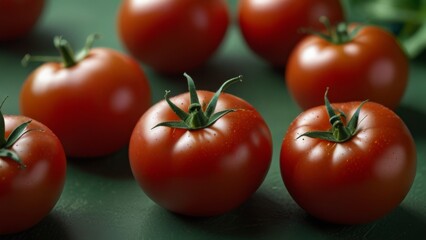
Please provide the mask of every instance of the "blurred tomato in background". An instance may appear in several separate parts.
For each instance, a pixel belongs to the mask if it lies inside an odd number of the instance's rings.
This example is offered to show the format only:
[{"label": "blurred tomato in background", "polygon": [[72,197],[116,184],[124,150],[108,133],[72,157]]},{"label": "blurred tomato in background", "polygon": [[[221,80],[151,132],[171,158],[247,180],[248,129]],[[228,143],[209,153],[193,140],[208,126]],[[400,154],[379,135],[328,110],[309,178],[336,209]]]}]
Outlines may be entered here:
[{"label": "blurred tomato in background", "polygon": [[123,44],[131,54],[147,65],[159,72],[171,74],[180,74],[198,67],[208,60],[220,45],[227,31],[229,20],[228,6],[226,1],[222,0],[162,0],[164,1],[150,0],[141,1],[135,0],[124,0],[119,8],[117,21],[118,33]]},{"label": "blurred tomato in background", "polygon": [[244,39],[248,46],[252,51],[275,67],[284,68],[291,51],[294,47],[305,35],[300,31],[303,29],[314,29],[319,30],[323,29],[323,25],[319,21],[320,16],[327,16],[332,24],[339,22],[344,20],[344,10],[339,0],[240,0],[238,7],[238,19],[240,30]]},{"label": "blurred tomato in background", "polygon": [[16,39],[22,37],[32,30],[32,29],[42,14],[45,4],[45,0],[0,0],[0,41],[8,41]]}]

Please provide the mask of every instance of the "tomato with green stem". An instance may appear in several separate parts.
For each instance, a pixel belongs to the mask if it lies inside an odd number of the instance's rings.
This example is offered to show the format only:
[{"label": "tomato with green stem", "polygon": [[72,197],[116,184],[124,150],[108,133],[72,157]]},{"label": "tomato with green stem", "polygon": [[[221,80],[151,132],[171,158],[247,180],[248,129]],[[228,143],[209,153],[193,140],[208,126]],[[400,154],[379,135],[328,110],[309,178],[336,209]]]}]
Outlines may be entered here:
[{"label": "tomato with green stem", "polygon": [[129,146],[129,155],[132,171],[136,180],[147,195],[159,205],[173,212],[193,216],[210,216],[222,214],[237,207],[250,197],[262,183],[268,171],[272,155],[272,143],[271,134],[267,125],[256,109],[244,100],[233,95],[221,92],[228,86],[239,81],[242,77],[237,77],[229,80],[215,93],[208,91],[196,90],[192,78],[185,74],[188,81],[189,92],[170,98],[166,91],[165,99],[151,107],[141,118],[134,129]]},{"label": "tomato with green stem", "polygon": [[3,115],[0,110],[0,217],[0,235],[14,233],[26,230],[37,224],[53,209],[60,197],[64,186],[66,174],[66,160],[65,153],[60,141],[52,131],[41,123],[24,116],[12,115]]},{"label": "tomato with green stem", "polygon": [[62,142],[67,155],[74,157],[94,157],[108,155],[127,145],[134,126],[140,117],[151,104],[151,94],[148,80],[137,62],[131,57],[108,48],[90,48],[97,35],[90,35],[87,40],[86,45],[81,51],[74,55],[68,42],[60,37],[55,38],[55,45],[63,57],[39,57],[27,56],[26,60],[35,61],[42,60],[47,62],[39,67],[29,75],[22,87],[20,95],[20,107],[23,114],[46,124],[59,138]]},{"label": "tomato with green stem", "polygon": [[302,208],[315,217],[327,221],[340,224],[357,224],[370,222],[385,216],[401,203],[409,191],[414,180],[416,169],[416,154],[415,143],[409,130],[401,119],[391,110],[378,103],[370,102],[355,102],[339,103],[331,105],[326,94],[325,99],[325,105],[312,108],[301,113],[291,124],[288,129],[281,146],[280,163],[282,177],[288,191],[293,198]]},{"label": "tomato with green stem", "polygon": [[408,84],[409,76],[409,64],[408,59],[397,40],[392,34],[377,26],[369,26],[341,23],[335,26],[331,25],[325,17],[320,19],[327,27],[327,33],[314,33],[303,39],[292,52],[286,67],[285,80],[289,91],[295,101],[302,109],[306,109],[323,104],[322,92],[328,87],[333,89],[329,96],[337,102],[360,101],[367,99],[382,104],[394,110],[399,106]]}]

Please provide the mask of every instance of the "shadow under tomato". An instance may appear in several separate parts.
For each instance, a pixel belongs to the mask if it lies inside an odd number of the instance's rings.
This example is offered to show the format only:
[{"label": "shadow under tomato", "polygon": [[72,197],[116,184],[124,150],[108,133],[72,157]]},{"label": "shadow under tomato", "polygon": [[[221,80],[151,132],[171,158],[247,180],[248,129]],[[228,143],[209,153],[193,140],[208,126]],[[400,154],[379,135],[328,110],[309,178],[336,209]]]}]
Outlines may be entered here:
[{"label": "shadow under tomato", "polygon": [[426,220],[424,216],[422,217],[418,216],[410,211],[401,206],[400,206],[383,218],[367,224],[351,225],[343,225],[327,223],[317,219],[309,215],[306,216],[305,220],[305,224],[314,231],[319,231],[328,236],[332,236],[336,239],[416,239],[423,239],[426,235]]},{"label": "shadow under tomato", "polygon": [[257,191],[248,201],[238,208],[232,211],[222,215],[214,217],[191,217],[170,213],[171,217],[185,229],[194,229],[204,236],[212,236],[212,239],[236,238],[251,239],[261,239],[267,236],[276,236],[280,235],[284,236],[288,225],[290,224],[294,215],[304,214],[301,209],[287,206],[284,203],[278,202],[270,198],[264,193]]},{"label": "shadow under tomato", "polygon": [[53,239],[57,239],[66,240],[71,239],[65,225],[58,214],[52,211],[48,216],[46,216],[43,220],[33,227],[25,231],[19,233],[6,235],[0,235],[0,239],[5,240],[26,239],[24,240],[41,239],[46,239],[44,240]]},{"label": "shadow under tomato", "polygon": [[404,106],[400,106],[396,111],[396,112],[401,118],[405,123],[410,130],[411,133],[415,139],[425,138],[426,136],[426,124],[425,126],[426,118],[426,113],[418,109],[417,109],[410,107]]},{"label": "shadow under tomato", "polygon": [[130,164],[128,157],[128,150],[126,146],[124,148],[115,153],[104,157],[88,158],[68,158],[68,164],[69,164],[78,169],[83,171],[88,172],[110,178],[123,179],[132,179],[133,175],[131,171]]}]

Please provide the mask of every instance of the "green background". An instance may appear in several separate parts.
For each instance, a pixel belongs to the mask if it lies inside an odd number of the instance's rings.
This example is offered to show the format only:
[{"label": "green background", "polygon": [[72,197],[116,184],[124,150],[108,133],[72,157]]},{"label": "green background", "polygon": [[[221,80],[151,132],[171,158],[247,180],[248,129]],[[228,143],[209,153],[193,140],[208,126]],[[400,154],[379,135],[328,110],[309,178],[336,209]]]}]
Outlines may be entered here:
[{"label": "green background", "polygon": [[[284,80],[284,73],[273,69],[251,52],[244,43],[235,22],[235,1],[231,1],[232,24],[220,48],[205,66],[189,73],[195,79],[198,89],[216,90],[224,80],[242,74],[244,78],[244,83],[231,87],[228,91],[250,102],[263,115],[273,134],[274,151],[271,168],[262,186],[247,202],[237,209],[221,216],[209,218],[192,218],[180,216],[166,211],[148,199],[134,180],[129,166],[126,148],[108,157],[92,159],[68,159],[67,179],[64,191],[57,205],[49,215],[32,229],[15,235],[0,236],[0,239],[205,239],[426,239],[425,167],[426,123],[426,107],[424,98],[426,87],[426,58],[424,54],[411,62],[409,87],[397,112],[412,131],[417,146],[418,162],[417,174],[412,188],[403,203],[387,216],[370,224],[349,226],[326,224],[311,217],[298,207],[286,191],[279,172],[279,154],[281,141],[289,124],[301,111],[289,96]],[[81,48],[88,34],[96,32],[104,36],[94,45],[113,48],[125,52],[118,38],[116,30],[116,17],[119,1],[84,0],[56,0],[48,2],[43,15],[34,31],[24,39],[14,42],[0,44],[0,98],[9,97],[2,110],[7,114],[19,114],[18,104],[20,87],[28,74],[39,65],[33,64],[25,68],[20,65],[21,58],[27,53],[35,55],[58,55],[52,44],[53,36],[62,35],[76,48]],[[171,89],[173,95],[186,91],[186,81],[183,76],[170,77],[159,75],[143,65],[151,84],[154,102],[161,101],[165,89]]]}]

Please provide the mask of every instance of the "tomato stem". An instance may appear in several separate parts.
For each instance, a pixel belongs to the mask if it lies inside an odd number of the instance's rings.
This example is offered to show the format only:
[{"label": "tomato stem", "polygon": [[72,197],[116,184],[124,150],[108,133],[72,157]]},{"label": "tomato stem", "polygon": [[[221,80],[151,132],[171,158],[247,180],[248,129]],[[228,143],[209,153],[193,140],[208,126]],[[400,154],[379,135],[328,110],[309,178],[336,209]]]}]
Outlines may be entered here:
[{"label": "tomato stem", "polygon": [[65,40],[62,36],[58,36],[54,38],[54,45],[59,51],[62,57],[62,61],[64,65],[65,68],[68,68],[73,66],[76,65],[76,62],[74,54],[72,49],[70,45],[67,40]]},{"label": "tomato stem", "polygon": [[320,16],[319,20],[325,27],[326,28],[326,32],[325,33],[312,30],[304,30],[307,32],[318,36],[326,40],[327,41],[337,45],[346,43],[352,40],[356,35],[359,31],[361,29],[362,25],[358,25],[358,26],[351,30],[348,29],[348,24],[345,22],[341,22],[334,26],[330,23],[329,19],[325,16]]},{"label": "tomato stem", "polygon": [[333,142],[340,143],[345,142],[351,139],[357,132],[358,122],[360,111],[362,107],[368,100],[362,102],[357,109],[352,117],[345,126],[343,119],[346,119],[346,115],[342,112],[339,111],[339,114],[336,114],[336,110],[332,107],[329,101],[327,96],[328,92],[328,87],[324,96],[325,106],[329,117],[329,121],[331,125],[331,129],[328,131],[312,131],[301,134],[298,138],[305,136],[315,138],[317,138]]},{"label": "tomato stem", "polygon": [[92,34],[87,37],[86,42],[84,46],[80,51],[75,54],[71,46],[68,41],[61,36],[56,36],[53,41],[55,46],[59,52],[61,56],[33,56],[29,54],[26,54],[21,61],[23,66],[27,66],[29,62],[62,62],[65,68],[69,68],[75,65],[87,57],[91,48],[92,48],[94,41],[101,36],[97,34]]},{"label": "tomato stem", "polygon": [[174,128],[178,128],[190,130],[195,130],[209,127],[222,117],[228,113],[236,111],[236,109],[229,109],[218,112],[214,112],[220,95],[226,88],[232,84],[242,80],[242,75],[228,80],[224,83],[222,85],[212,98],[207,106],[205,111],[200,103],[195,86],[194,81],[188,74],[184,73],[184,75],[187,79],[188,85],[188,89],[190,96],[190,105],[187,113],[178,107],[169,99],[168,94],[171,92],[166,90],[165,99],[168,104],[175,113],[181,120],[179,121],[164,122],[156,125],[152,128],[163,126]]},{"label": "tomato stem", "polygon": [[6,138],[5,127],[5,121],[4,116],[1,110],[2,106],[7,98],[7,96],[2,102],[0,106],[0,135],[1,133],[0,140],[0,157],[3,157],[11,159],[19,164],[20,168],[25,168],[26,166],[15,152],[10,149],[23,135],[29,131],[30,130],[26,130],[27,126],[30,124],[31,120],[28,121],[21,124],[13,130],[10,134],[8,138]]}]

